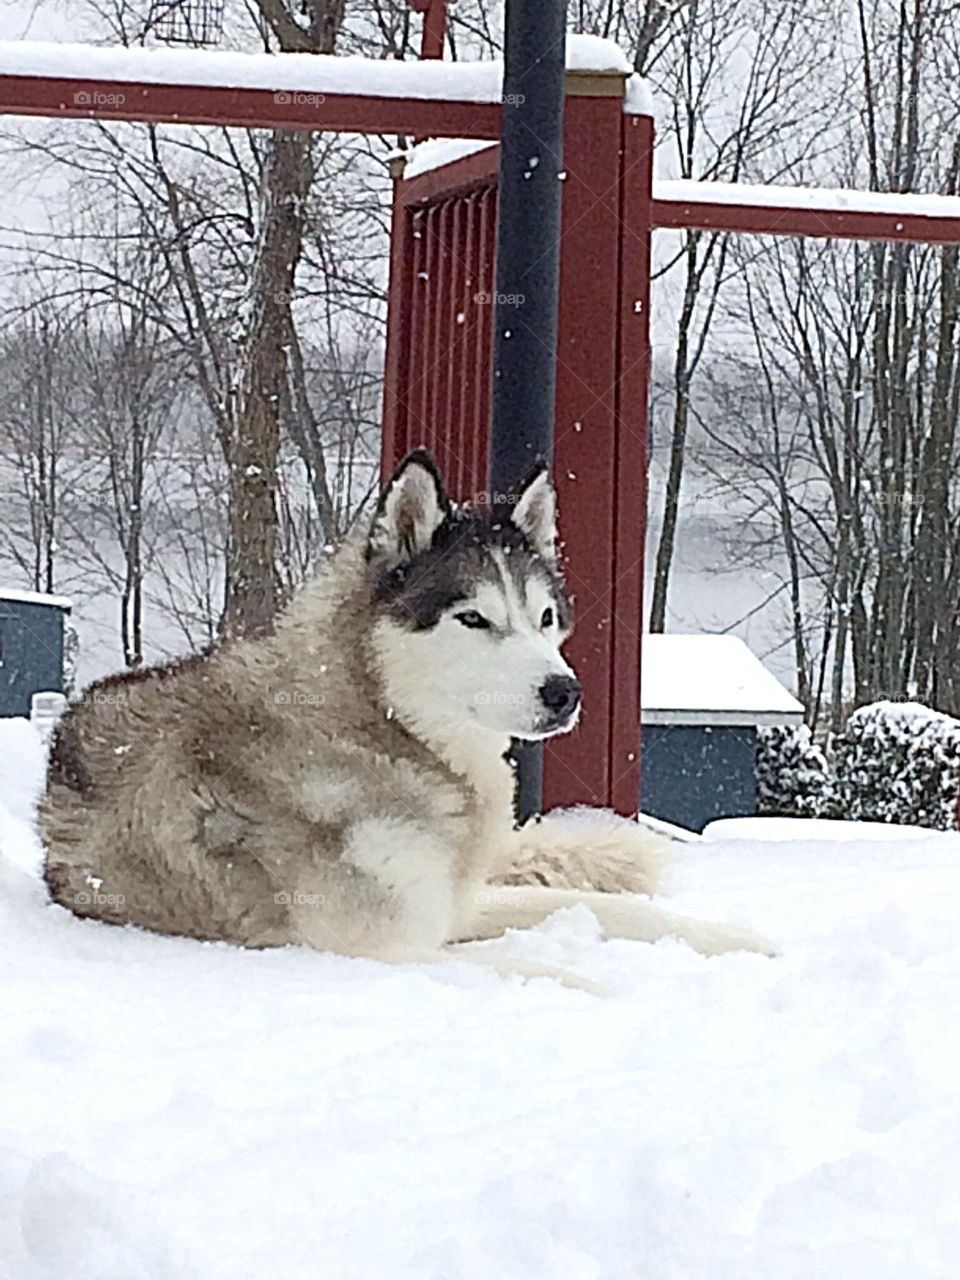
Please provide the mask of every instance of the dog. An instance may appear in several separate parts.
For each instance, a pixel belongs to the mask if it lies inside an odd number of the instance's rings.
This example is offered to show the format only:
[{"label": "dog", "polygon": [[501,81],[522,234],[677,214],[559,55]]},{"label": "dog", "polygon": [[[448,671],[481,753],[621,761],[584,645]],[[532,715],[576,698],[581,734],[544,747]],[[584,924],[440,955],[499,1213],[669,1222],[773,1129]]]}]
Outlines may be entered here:
[{"label": "dog", "polygon": [[[507,755],[510,739],[542,740],[575,728],[582,690],[561,649],[571,630],[571,610],[558,565],[556,500],[548,472],[541,466],[498,502],[481,508],[451,503],[431,455],[419,449],[405,459],[383,491],[368,529],[348,539],[280,617],[272,635],[233,641],[182,662],[100,681],[68,710],[55,735],[39,823],[46,848],[45,877],[52,899],[80,916],[254,948],[291,944],[393,962],[449,959],[452,945],[535,925],[559,909],[585,903],[608,935],[649,941],[675,936],[707,955],[740,949],[771,953],[770,944],[745,931],[668,914],[645,898],[658,890],[664,861],[663,840],[607,811],[553,812],[518,828],[514,818],[515,777]],[[548,967],[496,960],[501,972],[563,976]]]}]

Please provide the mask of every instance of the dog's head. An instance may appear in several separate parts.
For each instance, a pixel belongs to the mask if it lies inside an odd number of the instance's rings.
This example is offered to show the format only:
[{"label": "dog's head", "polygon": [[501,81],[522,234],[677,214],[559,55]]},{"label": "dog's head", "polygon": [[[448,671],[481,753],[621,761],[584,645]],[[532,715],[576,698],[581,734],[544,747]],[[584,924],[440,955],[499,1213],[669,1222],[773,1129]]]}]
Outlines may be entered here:
[{"label": "dog's head", "polygon": [[455,506],[448,498],[435,463],[424,449],[407,456],[381,495],[369,536],[367,552],[377,614],[374,637],[387,692],[405,723],[455,734],[481,729],[505,736],[537,740],[572,729],[579,713],[581,688],[560,650],[571,629],[571,612],[557,565],[556,497],[546,468],[537,468],[515,489],[483,507]]}]

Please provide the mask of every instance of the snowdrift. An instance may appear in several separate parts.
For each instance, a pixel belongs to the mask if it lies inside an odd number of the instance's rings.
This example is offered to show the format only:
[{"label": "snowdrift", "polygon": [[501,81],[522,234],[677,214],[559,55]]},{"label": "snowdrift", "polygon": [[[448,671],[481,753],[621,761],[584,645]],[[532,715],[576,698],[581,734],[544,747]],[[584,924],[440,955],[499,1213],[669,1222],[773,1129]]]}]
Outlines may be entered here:
[{"label": "snowdrift", "polygon": [[603,983],[615,993],[602,1000],[543,981],[507,981],[479,966],[393,967],[296,950],[249,952],[84,923],[45,903],[32,818],[43,758],[29,725],[0,721],[0,936],[3,940],[0,1033],[0,1274],[7,1280],[526,1280],[934,1280],[955,1274],[960,1234],[960,836],[937,833],[882,842],[805,840],[803,823],[777,844],[724,837],[680,849],[673,902],[678,909],[753,925],[782,944],[778,961],[743,954],[708,961],[672,940],[653,946],[601,941],[591,915],[575,910],[488,949],[565,966]]}]

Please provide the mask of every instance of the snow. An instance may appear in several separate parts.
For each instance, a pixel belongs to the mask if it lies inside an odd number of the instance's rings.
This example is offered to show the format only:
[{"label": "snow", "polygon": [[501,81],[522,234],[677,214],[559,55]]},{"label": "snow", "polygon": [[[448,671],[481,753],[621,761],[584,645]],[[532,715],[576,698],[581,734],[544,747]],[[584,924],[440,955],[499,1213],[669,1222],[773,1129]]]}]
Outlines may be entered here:
[{"label": "snow", "polygon": [[653,117],[657,114],[654,96],[648,81],[639,75],[635,74],[629,77],[626,83],[626,89],[624,101],[624,113],[630,115],[641,115]]},{"label": "snow", "polygon": [[909,193],[883,193],[831,188],[814,188],[654,179],[652,196],[657,200],[688,204],[701,203],[732,204],[778,208],[879,213],[960,219],[960,197]]},{"label": "snow", "polygon": [[[23,718],[0,718],[0,852],[6,855],[9,851],[4,843],[4,818],[13,819],[16,823],[29,824],[42,788],[45,769],[45,750],[42,739],[30,722]],[[12,850],[19,866],[32,866],[34,861],[23,862],[22,857],[25,842],[15,843],[17,847]],[[28,837],[25,843],[32,846],[32,837]]]},{"label": "snow", "polygon": [[296,950],[250,952],[84,923],[47,904],[33,867],[39,852],[30,813],[39,782],[38,750],[24,721],[0,724],[0,921],[5,970],[0,1045],[0,1246],[3,1280],[388,1280],[835,1280],[946,1280],[960,1252],[960,835],[844,843],[803,837],[808,824],[795,823],[796,841],[714,840],[681,848],[672,901],[677,909],[749,922],[780,942],[780,959],[741,955],[705,960],[674,941],[651,946],[599,940],[592,916],[578,909],[488,949],[568,966],[613,990],[605,1000],[543,981],[503,980],[480,966],[393,967]]},{"label": "snow", "polygon": [[739,637],[728,635],[696,635],[648,633],[642,638],[641,684],[642,723],[650,724],[680,724],[747,725],[799,723],[804,715],[802,705],[772,676]]},{"label": "snow", "polygon": [[409,179],[487,149],[493,150],[498,149],[498,145],[487,140],[451,139],[430,139],[419,144],[410,150],[403,174],[404,179]]},{"label": "snow", "polygon": [[591,73],[602,73],[628,75],[633,69],[630,60],[615,41],[589,34],[568,34],[566,46],[566,67],[568,71]]},{"label": "snow", "polygon": [[100,47],[81,44],[0,41],[0,75],[48,76],[75,81],[110,81],[172,85],[217,86],[325,94],[363,94],[372,96],[483,102],[499,99],[502,65],[494,62],[445,63],[438,61],[411,62],[306,54],[274,54],[188,49]]},{"label": "snow", "polygon": [[31,591],[0,587],[0,602],[21,603],[44,605],[58,608],[70,611],[73,607],[72,599],[57,595]]},{"label": "snow", "polygon": [[912,727],[919,727],[926,723],[934,722],[944,726],[960,727],[960,721],[948,715],[920,703],[905,701],[880,700],[857,709],[859,716],[881,717],[901,722]]},{"label": "snow", "polygon": [[775,817],[744,817],[719,819],[708,824],[703,831],[703,839],[709,841],[749,840],[754,842],[811,841],[827,841],[838,843],[853,841],[913,841],[935,838],[939,833],[932,829],[901,824],[809,818]]},{"label": "snow", "polygon": [[[302,92],[323,95],[346,94],[474,102],[499,102],[502,89],[503,67],[499,61],[406,61],[305,54],[271,54],[187,49],[103,47],[63,42],[0,41],[0,75],[46,76],[73,81],[200,85]],[[571,71],[622,74],[630,69],[624,54],[610,41],[583,35],[569,35],[566,48],[567,66]]]},{"label": "snow", "polygon": [[655,833],[667,837],[671,840],[685,842],[699,842],[703,838],[701,834],[652,815],[640,812],[637,816],[637,821],[643,826]]}]

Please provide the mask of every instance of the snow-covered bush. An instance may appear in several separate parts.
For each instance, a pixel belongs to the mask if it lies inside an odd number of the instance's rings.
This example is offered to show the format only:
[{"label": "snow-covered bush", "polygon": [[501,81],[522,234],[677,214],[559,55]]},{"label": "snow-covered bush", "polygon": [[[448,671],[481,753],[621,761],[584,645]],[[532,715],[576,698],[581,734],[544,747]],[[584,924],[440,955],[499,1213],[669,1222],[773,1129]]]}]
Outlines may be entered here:
[{"label": "snow-covered bush", "polygon": [[68,613],[64,619],[63,676],[63,692],[69,698],[73,696],[76,691],[77,664],[79,655],[80,643],[78,630],[72,615]]},{"label": "snow-covered bush", "polygon": [[878,702],[857,709],[833,743],[835,805],[841,818],[907,823],[941,829],[956,828],[960,801],[960,721],[915,703]]},{"label": "snow-covered bush", "polygon": [[829,765],[823,751],[814,742],[807,726],[783,725],[758,729],[756,766],[757,788],[757,813],[764,816],[790,816],[813,817],[826,815],[832,787]]}]

